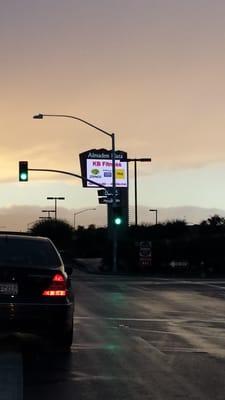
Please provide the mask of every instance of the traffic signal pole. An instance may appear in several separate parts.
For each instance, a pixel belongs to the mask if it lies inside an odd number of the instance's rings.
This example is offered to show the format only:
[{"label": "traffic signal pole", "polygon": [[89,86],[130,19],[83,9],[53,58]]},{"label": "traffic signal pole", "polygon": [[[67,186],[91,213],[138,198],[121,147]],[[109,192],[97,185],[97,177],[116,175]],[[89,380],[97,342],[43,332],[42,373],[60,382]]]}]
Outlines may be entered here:
[{"label": "traffic signal pole", "polygon": [[134,163],[134,175],[135,189],[134,187],[135,191],[135,226],[137,226],[137,161],[135,158]]},{"label": "traffic signal pole", "polygon": [[[116,169],[115,150],[115,134],[113,133],[111,134],[112,142],[112,186],[113,200],[112,204],[113,212],[116,206]],[[115,225],[113,222],[113,272],[116,273],[117,271],[117,230]]]}]

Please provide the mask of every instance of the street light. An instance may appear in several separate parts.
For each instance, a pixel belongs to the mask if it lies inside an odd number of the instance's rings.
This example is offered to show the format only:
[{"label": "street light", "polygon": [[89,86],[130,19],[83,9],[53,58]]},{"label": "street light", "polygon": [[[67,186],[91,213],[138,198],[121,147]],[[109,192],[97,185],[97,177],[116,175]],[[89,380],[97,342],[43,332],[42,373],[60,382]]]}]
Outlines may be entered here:
[{"label": "street light", "polygon": [[57,201],[60,200],[65,200],[65,197],[47,197],[47,200],[54,200],[55,202],[55,211],[54,209],[55,215],[55,221],[57,218]]},{"label": "street light", "polygon": [[151,162],[151,158],[128,158],[127,161],[129,162],[133,161],[134,163],[134,177],[135,195],[135,226],[137,226],[137,162]]},{"label": "street light", "polygon": [[156,209],[149,209],[150,212],[155,212],[155,223],[157,226],[158,220],[158,210]]},{"label": "street light", "polygon": [[74,229],[75,231],[76,223],[76,221],[75,223],[76,219],[76,216],[82,213],[93,210],[96,210],[96,208],[87,208],[89,209],[84,209],[78,212],[74,213]]},{"label": "street light", "polygon": [[46,213],[44,212],[48,213],[48,217],[46,218],[51,219],[50,213],[53,212],[55,213],[55,210],[42,210],[42,212]]},{"label": "street light", "polygon": [[[44,114],[40,113],[33,116],[34,119],[42,119],[45,117],[56,117],[69,118],[77,120],[97,130],[110,137],[111,138],[112,146],[112,207],[115,208],[116,206],[116,175],[115,154],[115,135],[114,133],[110,133],[81,118],[72,115],[58,114]],[[113,271],[117,273],[117,243],[116,228],[117,227],[113,226]]]}]

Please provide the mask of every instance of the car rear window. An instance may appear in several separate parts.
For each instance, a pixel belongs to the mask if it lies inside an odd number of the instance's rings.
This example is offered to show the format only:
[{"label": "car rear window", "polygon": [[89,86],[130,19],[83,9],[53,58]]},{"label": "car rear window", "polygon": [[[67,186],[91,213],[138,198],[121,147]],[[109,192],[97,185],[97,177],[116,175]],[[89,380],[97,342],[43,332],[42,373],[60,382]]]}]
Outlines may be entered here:
[{"label": "car rear window", "polygon": [[0,267],[5,265],[29,267],[33,266],[38,267],[56,267],[61,265],[61,261],[55,249],[50,241],[46,240],[35,240],[23,238],[17,238],[6,236],[4,237],[0,237]]}]

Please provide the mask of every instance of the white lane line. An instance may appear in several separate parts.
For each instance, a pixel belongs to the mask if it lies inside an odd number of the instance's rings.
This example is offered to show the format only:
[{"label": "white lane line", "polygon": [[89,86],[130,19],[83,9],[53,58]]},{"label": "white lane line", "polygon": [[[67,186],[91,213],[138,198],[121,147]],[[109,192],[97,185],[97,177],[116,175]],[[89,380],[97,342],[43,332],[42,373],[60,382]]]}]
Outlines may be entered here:
[{"label": "white lane line", "polygon": [[0,400],[23,400],[23,367],[22,356],[20,353],[7,352],[0,354]]},{"label": "white lane line", "polygon": [[164,347],[166,348],[161,348],[161,352],[162,350],[165,354],[168,353],[198,353],[205,354],[208,352],[199,348],[177,347]]},{"label": "white lane line", "polygon": [[147,322],[185,322],[193,322],[212,323],[225,323],[225,318],[211,319],[207,319],[187,318],[136,318],[116,317],[97,317],[81,316],[77,316],[73,318],[75,321],[84,320],[94,320],[99,321],[97,320],[120,321],[126,321]]},{"label": "white lane line", "polygon": [[159,348],[155,346],[151,343],[143,338],[139,336],[133,336],[132,339],[137,343],[142,346],[143,346],[148,349],[151,353],[153,355],[157,356],[157,358],[159,357],[163,359],[165,358],[165,354],[160,350],[159,349]]},{"label": "white lane line", "polygon": [[216,284],[206,284],[206,286],[215,288],[225,291],[225,286],[220,286]]},{"label": "white lane line", "polygon": [[[164,279],[166,280],[152,281],[128,281],[130,280],[122,281],[100,281],[87,281],[88,285],[92,286],[99,285],[106,286],[107,288],[107,285],[117,285],[124,284],[132,286],[139,285],[153,286],[162,285],[187,284],[191,284],[196,283],[188,280],[170,280]],[[203,282],[197,282],[198,284]]]},{"label": "white lane line", "polygon": [[[172,332],[167,330],[159,330],[149,329],[135,328],[127,326],[122,328],[125,330],[126,330],[144,333],[153,333],[171,335],[180,336],[180,334],[176,332]],[[225,335],[211,334],[200,333],[201,337],[212,338],[216,338],[216,339],[220,338],[221,339],[225,339]]]},{"label": "white lane line", "polygon": [[210,281],[198,280],[187,280],[171,279],[167,278],[169,279],[155,280],[136,281],[130,280],[123,280],[117,281],[113,280],[109,281],[105,280],[99,281],[84,281],[90,286],[102,286],[113,285],[117,286],[121,284],[125,284],[132,287],[135,286],[144,285],[145,287],[150,286],[157,286],[184,285],[191,285],[195,286],[199,285],[203,286],[207,286],[211,284],[213,285],[220,284],[224,284],[225,286],[225,282],[224,280],[218,281],[208,280]]},{"label": "white lane line", "polygon": [[[200,281],[182,280],[169,280],[165,281],[157,281],[135,282],[130,282],[132,286],[133,285],[137,285],[138,287],[138,284],[143,285],[147,287],[148,286],[167,285],[165,286],[174,285],[191,285],[209,286],[211,285],[216,286],[220,284],[221,284],[225,285],[225,282],[223,281],[217,282],[219,281],[213,282],[215,281]],[[225,289],[225,286],[222,287]]]}]

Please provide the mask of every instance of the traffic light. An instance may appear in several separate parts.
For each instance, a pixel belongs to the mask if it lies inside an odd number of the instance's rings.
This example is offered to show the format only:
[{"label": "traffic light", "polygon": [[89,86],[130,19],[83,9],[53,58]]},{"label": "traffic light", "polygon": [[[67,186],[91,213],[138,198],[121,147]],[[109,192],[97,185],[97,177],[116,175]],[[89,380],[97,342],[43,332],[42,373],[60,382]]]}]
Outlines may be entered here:
[{"label": "traffic light", "polygon": [[26,161],[19,161],[19,181],[24,181],[22,182],[28,181],[28,162]]},{"label": "traffic light", "polygon": [[113,209],[113,223],[118,226],[122,225],[124,221],[123,210],[123,208],[118,206]]}]

